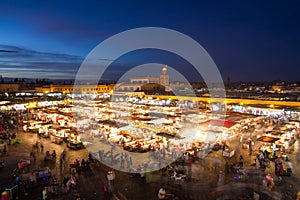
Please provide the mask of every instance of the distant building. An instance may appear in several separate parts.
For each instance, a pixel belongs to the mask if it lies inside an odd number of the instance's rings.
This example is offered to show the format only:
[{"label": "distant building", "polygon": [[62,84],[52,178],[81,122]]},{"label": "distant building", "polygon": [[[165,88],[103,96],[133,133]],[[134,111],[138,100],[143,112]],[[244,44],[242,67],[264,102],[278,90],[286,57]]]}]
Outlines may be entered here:
[{"label": "distant building", "polygon": [[35,88],[35,92],[42,93],[47,93],[51,92],[51,90],[50,85],[46,85],[48,86],[36,87]]},{"label": "distant building", "polygon": [[18,92],[20,88],[21,84],[19,83],[0,83],[0,92]]},{"label": "distant building", "polygon": [[148,84],[144,84],[141,86],[141,90],[146,93],[151,93],[155,94],[156,93],[160,93],[165,91],[165,87],[163,85],[155,83],[150,83]]},{"label": "distant building", "polygon": [[150,83],[159,84],[160,82],[159,78],[153,77],[143,77],[139,78],[130,78],[130,83],[135,84],[148,84]]},{"label": "distant building", "polygon": [[272,85],[271,91],[279,93],[282,92],[285,86],[283,85],[274,85],[273,87]]},{"label": "distant building", "polygon": [[116,87],[116,91],[121,92],[130,92],[141,91],[142,87],[143,84],[141,83],[119,83],[121,84],[117,84]]},{"label": "distant building", "polygon": [[169,77],[167,73],[167,67],[163,67],[162,69],[162,73],[159,78],[155,77],[136,77],[130,78],[130,83],[120,83],[116,85],[116,91],[121,92],[130,92],[149,91],[161,91],[162,89],[165,91],[170,91],[169,88]]},{"label": "distant building", "polygon": [[114,88],[115,85],[114,84],[108,85],[83,85],[63,84],[50,84],[50,86],[36,87],[36,92],[49,93],[49,92],[56,93],[71,94],[69,93],[88,94],[107,93],[111,92]]}]

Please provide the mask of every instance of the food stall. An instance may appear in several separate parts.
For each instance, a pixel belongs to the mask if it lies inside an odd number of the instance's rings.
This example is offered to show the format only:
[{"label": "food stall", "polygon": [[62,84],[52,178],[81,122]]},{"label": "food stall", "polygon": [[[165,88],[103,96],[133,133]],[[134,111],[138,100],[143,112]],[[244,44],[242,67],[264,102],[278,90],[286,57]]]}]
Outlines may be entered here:
[{"label": "food stall", "polygon": [[64,141],[66,141],[69,135],[70,129],[66,128],[58,128],[56,129],[50,129],[50,138],[51,142],[55,143],[60,144]]},{"label": "food stall", "polygon": [[41,124],[44,122],[40,121],[39,121],[32,120],[28,121],[28,128],[27,128],[29,132],[34,133],[38,133],[39,129],[41,126]]},{"label": "food stall", "polygon": [[69,135],[68,139],[67,140],[68,147],[72,149],[79,149],[83,147],[83,144],[80,138],[80,137],[77,132],[71,132]]},{"label": "food stall", "polygon": [[38,130],[38,136],[42,137],[47,138],[50,136],[49,133],[49,128],[53,127],[52,126],[52,124],[43,123],[43,125],[42,123]]},{"label": "food stall", "polygon": [[280,146],[276,145],[276,143],[275,142],[279,140],[279,138],[268,136],[262,136],[256,140],[259,141],[263,143],[259,148],[260,151],[263,152],[267,151],[268,153],[269,160],[270,159],[274,158],[274,153],[280,149]]}]

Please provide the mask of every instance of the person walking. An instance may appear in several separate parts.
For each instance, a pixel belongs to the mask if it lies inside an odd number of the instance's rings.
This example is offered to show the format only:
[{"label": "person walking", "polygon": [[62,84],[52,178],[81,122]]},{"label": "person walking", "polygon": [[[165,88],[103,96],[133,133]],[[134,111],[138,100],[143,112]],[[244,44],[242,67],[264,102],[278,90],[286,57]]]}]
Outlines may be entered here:
[{"label": "person walking", "polygon": [[39,142],[37,140],[34,146],[34,147],[36,151],[38,155],[39,153]]},{"label": "person walking", "polygon": [[47,196],[48,190],[47,192],[47,187],[44,187],[43,191],[42,192],[42,198],[43,200],[47,200]]},{"label": "person walking", "polygon": [[243,168],[244,166],[244,159],[242,155],[240,155],[239,163],[239,167]]},{"label": "person walking", "polygon": [[42,141],[40,141],[41,154],[42,152],[43,154],[44,146],[44,145]]},{"label": "person walking", "polygon": [[67,186],[68,180],[66,176],[64,176],[63,181],[63,192],[66,193],[67,191]]},{"label": "person walking", "polygon": [[99,150],[98,152],[100,161],[104,160],[103,159],[103,154],[104,154],[103,150]]},{"label": "person walking", "polygon": [[248,143],[249,149],[249,156],[252,156],[253,149],[252,148],[252,140],[249,140],[249,145]]},{"label": "person walking", "polygon": [[114,185],[115,181],[115,174],[114,170],[110,170],[112,171],[108,171],[107,174],[107,179],[110,184],[111,182],[111,185]]},{"label": "person walking", "polygon": [[109,200],[109,194],[108,187],[105,183],[103,186],[103,190],[104,198],[105,200]]},{"label": "person walking", "polygon": [[124,153],[121,153],[120,158],[120,167],[123,168],[124,168],[124,164],[125,160],[123,154]]}]

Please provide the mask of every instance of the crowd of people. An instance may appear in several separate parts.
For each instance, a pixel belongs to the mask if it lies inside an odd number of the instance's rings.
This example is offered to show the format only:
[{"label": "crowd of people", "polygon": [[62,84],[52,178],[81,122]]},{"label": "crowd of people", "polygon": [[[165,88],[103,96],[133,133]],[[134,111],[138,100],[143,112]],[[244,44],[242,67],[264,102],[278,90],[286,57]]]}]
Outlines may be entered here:
[{"label": "crowd of people", "polygon": [[[6,142],[4,143],[8,145],[15,143],[13,141],[15,140],[17,136],[17,132],[16,130],[20,125],[20,118],[24,118],[26,116],[23,116],[23,112],[11,111],[7,111],[3,112],[4,111],[0,112],[0,139],[3,139],[1,140]],[[3,147],[3,153],[6,153],[7,149],[7,147],[5,144]]]}]

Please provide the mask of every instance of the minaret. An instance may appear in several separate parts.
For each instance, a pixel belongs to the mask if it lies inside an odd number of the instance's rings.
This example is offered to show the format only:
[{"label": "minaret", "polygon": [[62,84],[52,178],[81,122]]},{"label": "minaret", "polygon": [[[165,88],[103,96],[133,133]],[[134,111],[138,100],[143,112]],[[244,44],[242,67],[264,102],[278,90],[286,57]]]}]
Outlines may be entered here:
[{"label": "minaret", "polygon": [[169,77],[167,73],[167,65],[165,65],[162,69],[162,74],[160,76],[160,85],[164,86],[166,91],[170,90],[169,89]]}]

